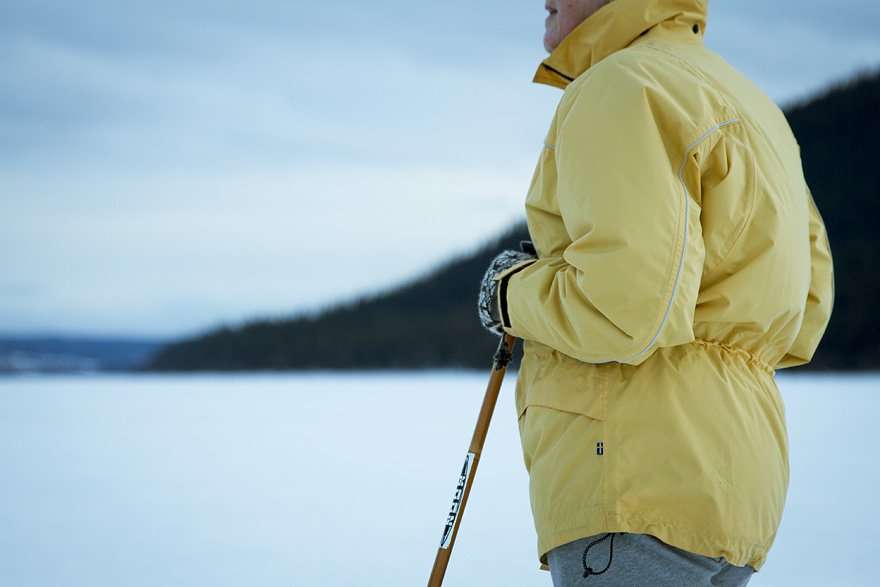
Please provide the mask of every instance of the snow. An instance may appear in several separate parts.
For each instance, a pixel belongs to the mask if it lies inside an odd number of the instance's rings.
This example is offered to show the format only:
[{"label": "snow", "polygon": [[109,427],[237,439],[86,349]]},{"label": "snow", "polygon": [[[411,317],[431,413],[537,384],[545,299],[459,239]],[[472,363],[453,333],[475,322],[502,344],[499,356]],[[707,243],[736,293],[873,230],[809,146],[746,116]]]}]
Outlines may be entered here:
[{"label": "snow", "polygon": [[[0,379],[0,583],[20,587],[227,585],[413,586],[426,584],[488,378],[488,372],[460,371],[152,376],[103,375],[10,377]],[[880,433],[876,421],[880,375],[789,375],[779,374],[789,428],[792,474],[783,523],[765,567],[750,581],[752,586],[875,585],[872,568],[880,511],[874,492],[880,478],[875,465]],[[538,570],[525,469],[522,461],[512,397],[516,373],[510,372],[504,384],[444,585],[551,586],[549,573]]]}]

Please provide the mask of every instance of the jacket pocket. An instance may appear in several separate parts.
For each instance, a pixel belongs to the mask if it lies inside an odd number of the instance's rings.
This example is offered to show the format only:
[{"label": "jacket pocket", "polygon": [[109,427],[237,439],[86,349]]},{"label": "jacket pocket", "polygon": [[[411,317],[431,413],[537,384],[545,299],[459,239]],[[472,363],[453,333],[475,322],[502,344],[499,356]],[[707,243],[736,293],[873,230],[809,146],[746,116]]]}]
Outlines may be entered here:
[{"label": "jacket pocket", "polygon": [[603,367],[581,362],[547,347],[536,349],[534,344],[525,352],[521,367],[517,398],[518,419],[521,421],[530,407],[541,407],[583,416],[604,422],[607,411],[607,378]]},{"label": "jacket pocket", "polygon": [[[578,471],[567,478],[596,478],[602,474],[601,466],[605,443],[604,435],[609,381],[607,367],[583,363],[545,346],[534,343],[525,346],[518,379],[516,404],[518,415],[518,423],[525,467],[532,476],[532,483],[547,486],[536,491],[544,496],[556,495],[556,490],[551,488],[560,479],[561,471]],[[593,503],[601,499],[600,484],[584,481],[584,486],[594,493],[584,498]],[[544,507],[553,507],[548,503]]]}]

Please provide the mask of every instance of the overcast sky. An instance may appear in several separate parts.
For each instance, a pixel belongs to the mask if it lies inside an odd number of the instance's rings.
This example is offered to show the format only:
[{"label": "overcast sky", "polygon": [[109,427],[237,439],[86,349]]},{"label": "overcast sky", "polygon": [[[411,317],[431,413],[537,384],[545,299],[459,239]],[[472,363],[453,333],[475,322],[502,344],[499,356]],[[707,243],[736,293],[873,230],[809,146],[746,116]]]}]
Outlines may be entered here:
[{"label": "overcast sky", "polygon": [[[530,83],[542,52],[544,0],[325,1],[84,0],[5,2],[0,15],[0,333],[70,333],[175,337],[258,316],[286,316],[402,283],[454,255],[468,252],[524,216],[523,201],[538,153],[560,91]],[[880,66],[880,4],[875,0],[725,0],[712,0],[706,41],[783,105],[860,70]]]}]

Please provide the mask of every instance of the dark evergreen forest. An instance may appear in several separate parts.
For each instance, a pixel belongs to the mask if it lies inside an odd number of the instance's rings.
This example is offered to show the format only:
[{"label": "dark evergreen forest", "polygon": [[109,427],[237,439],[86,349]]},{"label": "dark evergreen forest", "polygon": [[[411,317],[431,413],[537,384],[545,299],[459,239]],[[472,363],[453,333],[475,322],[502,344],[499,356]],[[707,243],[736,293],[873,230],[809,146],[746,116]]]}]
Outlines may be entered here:
[{"label": "dark evergreen forest", "polygon": [[[210,370],[363,369],[465,367],[488,368],[499,339],[481,328],[475,311],[480,278],[491,260],[502,248],[518,248],[519,241],[529,239],[524,220],[473,253],[454,258],[410,282],[387,291],[338,304],[317,313],[306,313],[282,320],[255,319],[235,327],[224,327],[165,345],[142,367],[147,370],[168,371]],[[806,176],[827,226],[835,263],[836,303],[831,323],[814,361],[800,370],[862,370],[880,368],[880,342],[872,335],[880,331],[880,315],[874,307],[880,298],[880,240],[876,223],[880,222],[880,151],[876,142],[880,136],[880,73],[870,73],[836,86],[808,101],[791,106],[785,111],[800,145]],[[521,350],[518,344],[513,365],[517,365]]]}]

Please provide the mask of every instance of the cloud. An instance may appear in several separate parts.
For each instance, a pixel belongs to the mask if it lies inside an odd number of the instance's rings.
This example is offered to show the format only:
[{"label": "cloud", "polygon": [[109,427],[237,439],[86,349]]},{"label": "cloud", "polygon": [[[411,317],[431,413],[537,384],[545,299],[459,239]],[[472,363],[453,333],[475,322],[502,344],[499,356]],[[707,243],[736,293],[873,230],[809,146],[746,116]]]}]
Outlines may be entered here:
[{"label": "cloud", "polygon": [[[39,300],[17,297],[17,303],[0,305],[0,322],[6,329],[53,328],[169,336],[238,314],[287,312],[316,307],[363,292],[384,289],[444,260],[450,251],[471,249],[476,235],[497,233],[520,216],[521,199],[509,197],[529,181],[525,165],[514,173],[430,167],[405,169],[342,165],[300,167],[267,175],[232,172],[210,176],[125,177],[42,179],[0,177],[3,183],[16,190],[22,181],[36,192],[49,196],[31,199],[28,206],[4,204],[0,210],[5,219],[15,206],[16,219],[0,237],[0,247],[23,253],[22,243],[28,243],[26,254],[12,255],[3,265],[12,276],[50,282]],[[64,198],[53,197],[63,189]]]},{"label": "cloud", "polygon": [[862,69],[876,67],[880,62],[880,39],[874,31],[874,23],[880,22],[880,5],[870,2],[858,2],[851,0],[834,5],[834,9],[827,3],[789,1],[770,3],[748,1],[734,4],[718,2],[712,4],[712,15],[707,35],[707,43],[758,83],[765,91],[783,105],[814,93],[817,89]]},{"label": "cloud", "polygon": [[[130,162],[169,163],[169,159],[197,166],[214,156],[225,157],[224,163],[249,163],[323,157],[417,159],[448,157],[455,140],[465,132],[471,145],[483,137],[522,140],[521,128],[537,129],[544,122],[534,118],[523,124],[509,124],[516,117],[522,120],[532,100],[515,97],[507,80],[528,78],[533,68],[503,65],[488,73],[476,65],[461,68],[440,62],[421,63],[380,45],[329,49],[306,60],[308,44],[239,34],[235,39],[240,51],[221,63],[157,65],[117,55],[25,38],[5,42],[7,51],[17,57],[0,108],[0,122],[16,148],[16,163],[29,152],[49,159],[56,144],[66,158],[72,138],[85,145],[83,156],[113,157],[131,149]],[[480,121],[489,122],[478,136],[471,131]],[[360,63],[351,64],[351,53],[359,55]],[[484,140],[487,154],[497,151]],[[426,136],[434,140],[416,144]]]},{"label": "cloud", "polygon": [[[0,240],[5,284],[37,284],[40,290],[0,289],[0,330],[80,330],[118,334],[174,335],[255,315],[273,315],[314,307],[398,283],[491,236],[522,216],[525,192],[559,92],[529,83],[540,58],[543,3],[516,4],[506,0],[368,3],[346,0],[313,3],[215,0],[128,2],[93,0],[83,3],[52,1],[11,3],[0,26],[0,137],[5,145],[0,155]],[[780,101],[793,99],[880,57],[872,23],[878,22],[877,3],[850,0],[830,6],[827,2],[747,2],[712,2],[708,43]]]}]

